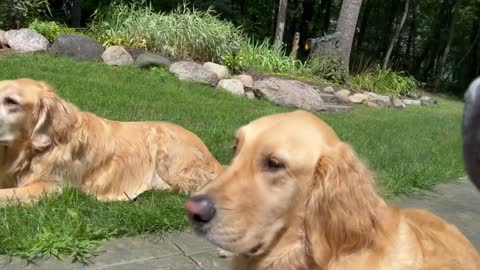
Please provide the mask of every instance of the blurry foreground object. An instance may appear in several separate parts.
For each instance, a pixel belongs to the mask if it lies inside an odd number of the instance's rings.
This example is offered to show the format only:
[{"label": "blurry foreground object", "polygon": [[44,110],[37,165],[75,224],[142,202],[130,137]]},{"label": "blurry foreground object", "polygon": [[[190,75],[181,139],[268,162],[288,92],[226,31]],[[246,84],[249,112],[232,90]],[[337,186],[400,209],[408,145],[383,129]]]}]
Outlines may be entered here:
[{"label": "blurry foreground object", "polygon": [[471,83],[465,95],[465,105],[463,119],[462,135],[463,137],[463,151],[465,167],[467,173],[471,181],[480,189],[480,77]]}]

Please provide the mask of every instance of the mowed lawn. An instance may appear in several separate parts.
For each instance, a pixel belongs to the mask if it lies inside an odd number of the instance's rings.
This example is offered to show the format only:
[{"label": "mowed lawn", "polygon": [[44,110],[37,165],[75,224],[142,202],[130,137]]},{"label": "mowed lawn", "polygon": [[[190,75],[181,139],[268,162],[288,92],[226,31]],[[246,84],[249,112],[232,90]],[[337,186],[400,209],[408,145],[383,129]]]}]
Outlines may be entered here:
[{"label": "mowed lawn", "polygon": [[[55,87],[59,95],[82,109],[110,119],[123,121],[156,120],[170,121],[179,124],[196,133],[223,164],[229,164],[234,131],[239,127],[261,116],[293,110],[272,105],[266,101],[250,100],[225,93],[195,83],[181,82],[163,70],[142,70],[132,67],[110,67],[101,63],[83,62],[39,54],[41,55],[0,56],[0,80],[27,77],[46,81]],[[376,109],[361,107],[346,113],[322,113],[317,115],[335,129],[342,139],[352,144],[358,153],[377,172],[386,196],[394,196],[431,188],[438,183],[464,176],[460,127],[463,102],[438,97],[440,104],[429,107],[409,107],[403,110],[391,109]],[[187,224],[182,207],[184,196],[165,192],[149,192],[134,202],[101,203],[74,190],[69,190],[60,196],[48,198],[35,205],[20,207],[8,207],[0,210],[0,253],[32,258],[45,255],[72,255],[78,259],[82,259],[103,240],[108,238],[181,229]]]}]

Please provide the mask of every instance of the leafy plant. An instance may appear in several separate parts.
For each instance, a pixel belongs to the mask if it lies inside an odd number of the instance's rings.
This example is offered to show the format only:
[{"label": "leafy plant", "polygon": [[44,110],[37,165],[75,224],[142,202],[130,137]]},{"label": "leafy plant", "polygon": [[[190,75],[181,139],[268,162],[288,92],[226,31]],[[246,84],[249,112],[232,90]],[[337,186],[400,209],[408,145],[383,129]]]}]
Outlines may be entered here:
[{"label": "leafy plant", "polygon": [[35,18],[45,18],[49,15],[51,15],[49,0],[2,0],[0,3],[0,26],[8,28],[14,27],[19,28],[26,25]]},{"label": "leafy plant", "polygon": [[93,21],[89,26],[88,33],[96,37],[105,45],[123,45],[129,47],[146,48],[151,51],[160,52],[173,57],[210,61],[215,60],[221,60],[221,57],[233,53],[245,43],[245,38],[242,31],[229,22],[220,20],[218,16],[214,15],[215,11],[211,8],[203,12],[189,7],[185,4],[178,7],[170,13],[155,13],[150,6],[143,6],[137,3],[126,4],[114,2],[108,9],[101,9],[97,11]]},{"label": "leafy plant", "polygon": [[311,75],[319,78],[337,83],[345,83],[348,78],[348,71],[346,67],[339,60],[332,57],[320,57],[313,56],[308,59],[306,65],[307,69],[311,74]]},{"label": "leafy plant", "polygon": [[47,22],[40,21],[36,19],[32,22],[31,22],[28,28],[34,30],[39,33],[46,37],[49,41],[52,41],[60,34],[61,28],[57,23],[53,21]]},{"label": "leafy plant", "polygon": [[221,57],[222,61],[222,63],[228,67],[233,73],[242,72],[245,68],[245,57],[241,54],[231,53]]},{"label": "leafy plant", "polygon": [[274,73],[289,74],[293,75],[297,74],[301,74],[304,67],[304,64],[300,61],[286,56],[285,52],[282,48],[278,48],[270,45],[267,39],[260,43],[251,41],[241,48],[239,54],[243,56],[245,65],[246,68],[258,71],[270,73]]},{"label": "leafy plant", "polygon": [[418,83],[413,77],[406,74],[402,72],[397,72],[389,69],[385,70],[381,69],[378,65],[373,71],[360,74],[354,76],[349,79],[349,84],[356,89],[365,90],[372,92],[384,94],[387,93],[399,96],[406,95],[416,92],[419,90]]}]

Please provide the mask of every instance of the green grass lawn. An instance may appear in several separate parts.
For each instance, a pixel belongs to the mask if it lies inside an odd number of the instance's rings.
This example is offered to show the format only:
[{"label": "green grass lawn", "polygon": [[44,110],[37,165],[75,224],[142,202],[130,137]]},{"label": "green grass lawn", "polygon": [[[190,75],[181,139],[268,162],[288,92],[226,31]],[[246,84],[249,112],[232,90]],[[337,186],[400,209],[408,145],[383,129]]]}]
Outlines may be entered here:
[{"label": "green grass lawn", "polygon": [[[43,55],[24,55],[20,56],[0,56],[0,79],[11,79],[26,77],[47,81],[56,88],[59,95],[83,109],[114,120],[164,120],[177,123],[198,134],[217,158],[226,165],[229,161],[234,131],[239,127],[261,116],[290,110],[269,104],[265,101],[253,101],[214,90],[210,87],[179,81],[163,70],[140,70],[133,67],[110,67],[100,63],[82,62]],[[409,107],[405,110],[360,108],[346,113],[318,114],[334,128],[342,139],[352,144],[360,155],[366,160],[377,173],[387,196],[393,196],[428,189],[443,181],[463,176],[463,167],[460,126],[463,103],[439,97],[439,104],[431,107]],[[60,196],[47,198],[35,205],[0,209],[0,253],[30,258],[46,255],[71,255],[81,260],[103,240],[108,238],[181,229],[187,224],[182,207],[184,197],[172,193],[156,191],[145,194],[134,202],[101,203],[74,190],[69,190]]]}]

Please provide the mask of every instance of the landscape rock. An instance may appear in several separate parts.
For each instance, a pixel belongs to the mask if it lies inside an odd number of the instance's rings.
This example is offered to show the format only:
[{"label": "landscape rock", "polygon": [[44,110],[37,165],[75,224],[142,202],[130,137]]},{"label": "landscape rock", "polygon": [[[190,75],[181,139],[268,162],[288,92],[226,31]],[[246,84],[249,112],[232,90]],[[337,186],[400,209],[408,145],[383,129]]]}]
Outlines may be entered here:
[{"label": "landscape rock", "polygon": [[371,92],[367,92],[365,93],[368,97],[368,101],[372,102],[376,104],[380,107],[386,107],[390,106],[390,97],[388,96],[378,94]]},{"label": "landscape rock", "polygon": [[432,105],[437,104],[437,101],[434,99],[430,97],[426,96],[422,96],[420,99],[421,105],[425,106],[429,106]]},{"label": "landscape rock", "polygon": [[227,67],[223,65],[218,64],[211,62],[205,62],[203,66],[206,70],[215,73],[217,76],[218,80],[221,80],[225,78],[229,75],[229,71]]},{"label": "landscape rock", "polygon": [[329,86],[328,86],[324,88],[323,91],[324,93],[333,94],[335,93],[335,91],[333,87]]},{"label": "landscape rock", "polygon": [[113,65],[117,66],[124,65],[130,65],[134,63],[134,61],[131,55],[121,46],[111,46],[106,49],[101,56],[105,63],[109,65]]},{"label": "landscape rock", "polygon": [[406,105],[421,105],[421,101],[419,100],[407,99],[403,99],[402,102]]},{"label": "landscape rock", "polygon": [[367,101],[366,105],[369,107],[373,108],[377,108],[380,106],[378,105],[377,104],[377,103],[371,101]]},{"label": "landscape rock", "polygon": [[246,93],[245,91],[245,96],[246,94],[247,98],[252,100],[256,98],[256,97],[253,91],[247,91]]},{"label": "landscape rock", "polygon": [[253,82],[254,84],[253,89],[256,96],[264,97],[273,103],[278,105],[297,108],[314,111],[321,111],[326,110],[325,104],[320,95],[312,86],[296,80],[287,80],[271,77]]},{"label": "landscape rock", "polygon": [[366,101],[367,101],[368,97],[367,95],[359,93],[352,95],[348,97],[351,102],[356,104],[360,104]]},{"label": "landscape rock", "polygon": [[243,85],[241,81],[237,79],[223,79],[219,81],[217,85],[217,88],[221,88],[233,94],[237,95],[241,95],[241,96],[245,95],[244,89]]},{"label": "landscape rock", "polygon": [[7,45],[8,45],[8,41],[5,38],[5,33],[7,33],[3,30],[0,30],[0,44]]},{"label": "landscape rock", "polygon": [[245,74],[241,74],[234,77],[236,79],[240,80],[242,83],[244,87],[244,88],[248,88],[248,89],[253,87],[254,80],[253,79],[250,75]]},{"label": "landscape rock", "polygon": [[42,35],[30,29],[23,28],[18,30],[10,30],[4,33],[3,36],[4,41],[15,51],[21,53],[35,52],[40,51],[44,51],[48,50],[49,43],[47,39]]},{"label": "landscape rock", "polygon": [[201,83],[209,84],[214,86],[218,83],[218,78],[216,74],[207,70],[201,65],[197,63],[193,62],[185,61],[180,61],[174,63],[170,65],[169,71],[174,74],[175,74],[178,79],[183,80],[193,81]]},{"label": "landscape rock", "polygon": [[141,68],[152,67],[162,67],[169,68],[172,64],[170,60],[167,58],[163,56],[156,54],[148,52],[146,52],[137,56],[135,60],[135,65],[136,65]]},{"label": "landscape rock", "polygon": [[50,49],[55,55],[66,56],[71,57],[78,60],[100,60],[102,57],[102,55],[105,50],[101,43],[91,38],[80,35],[72,35],[60,34],[55,40],[53,44]]},{"label": "landscape rock", "polygon": [[391,98],[391,103],[394,108],[403,108],[407,107],[405,105],[399,97],[393,96]]},{"label": "landscape rock", "polygon": [[339,100],[344,103],[351,103],[350,98],[349,100],[349,96],[351,92],[351,91],[344,89],[338,91],[334,94],[338,99]]}]

